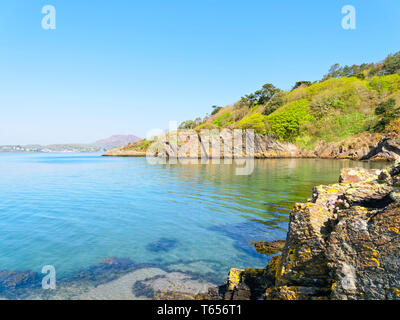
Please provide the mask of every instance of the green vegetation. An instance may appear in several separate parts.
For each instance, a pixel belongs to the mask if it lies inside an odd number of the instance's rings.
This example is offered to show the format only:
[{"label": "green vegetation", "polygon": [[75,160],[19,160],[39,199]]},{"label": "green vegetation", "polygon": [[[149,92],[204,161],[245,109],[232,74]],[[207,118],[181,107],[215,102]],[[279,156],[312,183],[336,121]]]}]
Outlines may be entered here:
[{"label": "green vegetation", "polygon": [[223,107],[214,105],[213,107],[212,105],[213,111],[212,110],[211,115],[214,115],[218,113]]},{"label": "green vegetation", "polygon": [[273,134],[277,136],[280,140],[284,140],[293,141],[296,137],[300,135],[301,126],[309,122],[312,118],[309,112],[309,101],[305,99],[300,100],[291,102],[280,108],[268,116],[267,115],[267,120],[270,126],[268,132]]},{"label": "green vegetation", "polygon": [[379,121],[377,123],[374,127],[375,132],[384,132],[386,128],[391,122],[397,118],[399,118],[400,108],[400,107],[396,107],[396,101],[393,97],[389,99],[379,104],[379,105],[375,110],[375,114],[380,117]]},{"label": "green vegetation", "polygon": [[191,120],[183,122],[179,128],[184,129],[212,129],[225,127],[243,129],[251,129],[260,134],[271,134],[282,140],[295,142],[305,148],[312,148],[318,141],[323,140],[327,142],[339,141],[366,131],[373,132],[385,132],[389,130],[400,131],[400,67],[400,53],[395,53],[379,63],[368,63],[342,67],[337,64],[333,65],[321,81],[312,82],[308,81],[298,81],[290,91],[284,91],[267,82],[262,88],[244,96],[234,104],[226,107],[213,106],[211,114],[202,119]]},{"label": "green vegetation", "polygon": [[382,94],[386,92],[392,93],[398,91],[400,88],[400,75],[398,74],[393,74],[391,75],[382,76],[378,77],[378,76],[373,77],[369,84],[370,88],[375,89],[378,93]]},{"label": "green vegetation", "polygon": [[240,121],[238,122],[237,127],[237,128],[242,129],[252,129],[257,133],[261,134],[265,134],[266,132],[266,117],[260,113],[255,113],[245,117]]},{"label": "green vegetation", "polygon": [[213,124],[217,126],[218,127],[227,126],[233,123],[234,122],[230,120],[231,113],[229,112],[225,112],[222,114],[213,121]]},{"label": "green vegetation", "polygon": [[122,148],[126,151],[138,151],[143,152],[147,150],[153,142],[153,141],[145,139],[144,139],[137,142],[131,143],[124,147]]}]

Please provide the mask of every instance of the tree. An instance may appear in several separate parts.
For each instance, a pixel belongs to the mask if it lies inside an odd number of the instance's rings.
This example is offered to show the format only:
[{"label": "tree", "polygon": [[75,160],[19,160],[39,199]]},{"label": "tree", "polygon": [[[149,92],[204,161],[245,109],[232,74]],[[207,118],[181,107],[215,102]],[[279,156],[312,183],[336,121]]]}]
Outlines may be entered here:
[{"label": "tree", "polygon": [[188,120],[183,122],[179,125],[178,129],[183,130],[192,129],[196,127],[196,125],[195,121],[191,120]]},{"label": "tree", "polygon": [[311,82],[309,81],[297,81],[292,89],[293,90],[300,88],[302,88],[307,87],[311,85]]},{"label": "tree", "polygon": [[400,72],[400,52],[393,55],[389,55],[384,61],[382,65],[382,67],[384,74],[388,75],[389,74],[393,74],[399,72]]},{"label": "tree", "polygon": [[281,90],[277,88],[272,84],[268,83],[263,85],[262,89],[255,92],[255,95],[258,101],[257,102],[258,104],[263,105],[265,104],[274,97],[277,93],[281,91]]},{"label": "tree", "polygon": [[219,106],[214,105],[212,106],[213,110],[211,113],[211,115],[214,115],[219,112],[222,108],[223,107]]},{"label": "tree", "polygon": [[272,113],[280,107],[283,106],[285,101],[284,98],[285,95],[283,91],[279,91],[281,92],[277,92],[265,105],[264,109],[262,113],[265,115],[268,115]]},{"label": "tree", "polygon": [[375,114],[381,117],[375,126],[374,129],[375,132],[384,132],[387,126],[394,119],[399,117],[400,109],[398,106],[396,109],[396,101],[393,97],[389,99],[379,104],[379,105],[375,110]]}]

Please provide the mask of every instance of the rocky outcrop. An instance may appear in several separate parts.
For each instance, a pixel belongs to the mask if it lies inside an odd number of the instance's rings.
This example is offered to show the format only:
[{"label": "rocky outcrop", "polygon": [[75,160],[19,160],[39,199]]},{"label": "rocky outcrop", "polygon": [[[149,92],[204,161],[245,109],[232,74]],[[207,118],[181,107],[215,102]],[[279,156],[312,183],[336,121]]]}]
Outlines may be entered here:
[{"label": "rocky outcrop", "polygon": [[159,141],[158,148],[154,153],[159,157],[164,158],[240,158],[246,157],[263,158],[282,158],[305,157],[313,157],[312,152],[303,150],[295,145],[287,142],[280,142],[274,136],[268,135],[249,134],[227,130],[222,132],[217,131],[206,134],[200,135],[195,132],[182,132],[166,138]]},{"label": "rocky outcrop", "polygon": [[288,233],[282,255],[273,257],[265,269],[231,269],[226,286],[210,289],[208,299],[261,299],[272,300],[276,299],[291,300],[316,299],[400,299],[400,165],[397,161],[394,166],[386,170],[348,169],[343,170],[338,184],[314,187],[312,198],[307,203],[295,205],[291,213]]},{"label": "rocky outcrop", "polygon": [[364,133],[357,136],[349,138],[339,142],[333,143],[328,143],[321,141],[318,143],[314,150],[316,156],[320,158],[348,159],[359,160],[374,160],[378,161],[382,160],[393,161],[400,155],[400,137],[393,133],[390,133],[384,136],[378,134]]},{"label": "rocky outcrop", "polygon": [[285,240],[276,240],[274,241],[267,241],[251,242],[251,244],[256,248],[257,252],[268,255],[271,255],[282,251],[285,245]]},{"label": "rocky outcrop", "polygon": [[160,139],[149,148],[136,150],[134,144],[108,151],[105,156],[117,156],[140,157],[148,156],[164,158],[239,158],[243,157],[266,158],[319,158],[365,160],[383,160],[394,161],[400,154],[400,137],[394,134],[388,134],[384,136],[379,134],[365,133],[344,140],[339,142],[327,143],[321,140],[313,150],[306,150],[292,143],[278,141],[275,136],[254,134],[253,136],[228,130],[223,130],[200,135],[194,131],[174,133]]},{"label": "rocky outcrop", "polygon": [[321,158],[346,159],[360,160],[364,158],[369,159],[368,155],[375,149],[379,142],[382,137],[378,134],[364,133],[357,136],[346,139],[338,142],[334,142],[328,143],[322,140],[315,146],[314,151],[315,155]]}]

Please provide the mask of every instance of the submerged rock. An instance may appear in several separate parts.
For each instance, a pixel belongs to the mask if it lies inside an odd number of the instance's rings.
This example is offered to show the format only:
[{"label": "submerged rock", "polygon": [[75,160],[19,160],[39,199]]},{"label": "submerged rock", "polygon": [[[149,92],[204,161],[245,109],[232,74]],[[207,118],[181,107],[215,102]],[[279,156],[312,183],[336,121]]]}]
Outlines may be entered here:
[{"label": "submerged rock", "polygon": [[4,271],[0,271],[0,290],[5,290],[13,288],[17,288],[22,286],[31,284],[35,283],[38,279],[38,273],[31,271],[24,271],[26,272],[18,271],[10,271],[2,270]]},{"label": "submerged rock", "polygon": [[314,187],[312,200],[304,204],[296,204],[290,216],[289,230],[284,248],[280,256],[273,257],[265,269],[231,270],[227,285],[209,290],[208,299],[266,299],[270,300],[337,299],[400,299],[400,201],[397,197],[398,190],[395,185],[400,175],[400,165],[398,161],[393,168],[386,170],[344,169],[340,177],[340,183],[328,186]]},{"label": "submerged rock", "polygon": [[151,243],[146,246],[146,249],[150,251],[157,252],[166,252],[171,250],[177,247],[178,243],[178,241],[174,239],[164,238],[162,238],[157,241]]},{"label": "submerged rock", "polygon": [[206,294],[208,289],[213,284],[192,277],[191,275],[180,272],[172,272],[170,273],[165,273],[161,275],[136,282],[133,287],[132,290],[136,296],[142,296],[158,300],[197,300],[202,298]]},{"label": "submerged rock", "polygon": [[251,244],[256,248],[257,252],[268,255],[271,255],[282,251],[285,245],[285,240],[277,240],[275,241],[269,241],[251,242]]}]

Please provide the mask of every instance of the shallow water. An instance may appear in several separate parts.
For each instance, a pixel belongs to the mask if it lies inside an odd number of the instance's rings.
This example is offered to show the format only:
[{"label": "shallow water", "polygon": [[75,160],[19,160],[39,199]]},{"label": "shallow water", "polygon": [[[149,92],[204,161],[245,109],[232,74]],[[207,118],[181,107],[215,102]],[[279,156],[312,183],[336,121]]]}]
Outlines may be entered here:
[{"label": "shallow water", "polygon": [[126,270],[130,272],[139,266],[172,272],[177,270],[203,277],[215,283],[223,282],[230,267],[264,267],[270,258],[256,252],[248,241],[285,239],[289,212],[295,202],[306,201],[314,185],[336,182],[341,168],[358,166],[380,168],[387,165],[383,163],[306,159],[255,160],[255,170],[250,176],[236,176],[234,165],[151,165],[143,158],[118,158],[102,157],[98,154],[0,154],[0,270],[32,270],[40,273],[43,266],[53,265],[61,282],[66,285],[77,281],[76,274],[90,274],[92,268],[108,257],[129,258],[136,267]]}]

